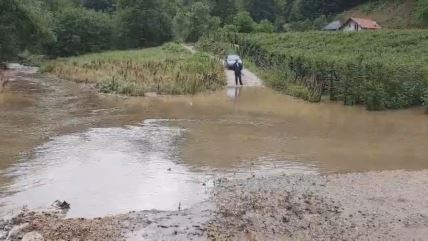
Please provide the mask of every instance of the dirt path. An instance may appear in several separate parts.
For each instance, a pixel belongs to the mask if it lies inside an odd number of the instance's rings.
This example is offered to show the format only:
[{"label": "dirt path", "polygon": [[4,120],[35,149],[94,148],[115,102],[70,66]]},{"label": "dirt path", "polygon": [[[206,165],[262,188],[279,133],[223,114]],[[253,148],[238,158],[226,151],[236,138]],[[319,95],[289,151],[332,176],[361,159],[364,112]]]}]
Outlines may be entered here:
[{"label": "dirt path", "polygon": [[[245,87],[263,87],[263,81],[259,78],[253,73],[247,69],[244,69],[242,73],[242,80]],[[225,75],[227,79],[227,87],[230,88],[232,87],[236,87],[234,72],[230,70],[225,69]],[[182,46],[194,54],[198,51],[193,47],[195,46],[187,45]],[[222,64],[223,64],[223,60],[220,60]]]}]

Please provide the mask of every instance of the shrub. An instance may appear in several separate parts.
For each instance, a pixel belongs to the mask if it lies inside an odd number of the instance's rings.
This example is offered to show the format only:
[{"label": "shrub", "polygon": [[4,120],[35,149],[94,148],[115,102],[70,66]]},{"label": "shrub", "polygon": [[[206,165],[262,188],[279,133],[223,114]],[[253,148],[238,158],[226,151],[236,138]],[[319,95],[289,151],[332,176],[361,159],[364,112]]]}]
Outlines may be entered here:
[{"label": "shrub", "polygon": [[57,37],[57,41],[50,49],[50,54],[54,56],[66,56],[77,55],[92,52],[96,52],[107,49],[111,47],[112,33],[112,23],[108,14],[82,8],[66,8],[56,14],[55,17],[56,24],[55,25],[54,31]]}]

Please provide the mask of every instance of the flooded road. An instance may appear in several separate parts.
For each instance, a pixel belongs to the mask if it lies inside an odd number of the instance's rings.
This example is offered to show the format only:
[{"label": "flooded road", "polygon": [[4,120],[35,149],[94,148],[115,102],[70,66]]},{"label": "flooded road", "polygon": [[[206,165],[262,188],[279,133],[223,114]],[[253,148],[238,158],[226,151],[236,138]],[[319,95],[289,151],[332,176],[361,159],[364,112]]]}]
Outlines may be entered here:
[{"label": "flooded road", "polygon": [[381,112],[368,112],[359,107],[346,107],[339,103],[311,104],[276,93],[266,88],[231,88],[213,93],[191,96],[139,98],[128,98],[99,94],[91,87],[40,75],[29,69],[17,71],[12,79],[0,94],[0,216],[15,214],[21,207],[46,208],[57,199],[69,201],[72,205],[68,217],[94,217],[146,209],[175,210],[188,207],[206,198],[211,179],[223,173],[285,170],[290,173],[313,172],[326,173],[375,171],[404,169],[409,170],[419,170],[428,168],[428,118],[421,109]]}]

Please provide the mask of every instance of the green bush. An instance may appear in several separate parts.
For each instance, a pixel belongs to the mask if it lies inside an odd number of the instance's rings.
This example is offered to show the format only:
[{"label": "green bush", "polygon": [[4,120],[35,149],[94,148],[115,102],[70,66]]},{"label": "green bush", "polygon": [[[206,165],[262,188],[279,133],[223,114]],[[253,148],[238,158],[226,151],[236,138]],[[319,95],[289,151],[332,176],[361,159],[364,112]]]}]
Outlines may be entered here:
[{"label": "green bush", "polygon": [[55,26],[54,30],[57,40],[50,48],[50,54],[54,56],[64,56],[77,55],[90,52],[96,52],[110,48],[112,39],[112,22],[108,14],[82,8],[66,8],[55,14]]},{"label": "green bush", "polygon": [[417,3],[416,12],[417,16],[421,21],[421,22],[427,26],[428,26],[428,0],[418,0]]}]

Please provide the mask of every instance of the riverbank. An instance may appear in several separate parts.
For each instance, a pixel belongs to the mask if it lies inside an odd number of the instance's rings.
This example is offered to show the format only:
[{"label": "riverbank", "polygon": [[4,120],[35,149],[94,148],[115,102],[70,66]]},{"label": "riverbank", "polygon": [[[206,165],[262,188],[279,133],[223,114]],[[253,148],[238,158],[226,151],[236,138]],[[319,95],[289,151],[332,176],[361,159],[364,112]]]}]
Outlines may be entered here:
[{"label": "riverbank", "polygon": [[329,175],[269,175],[265,176],[249,175],[245,178],[225,177],[215,180],[211,199],[189,209],[166,212],[151,211],[133,212],[127,214],[94,219],[63,219],[60,214],[26,212],[1,225],[7,232],[14,226],[26,224],[20,234],[9,240],[19,240],[26,232],[37,231],[47,240],[67,240],[75,238],[79,240],[257,240],[423,240],[428,234],[428,191],[425,187],[428,183],[428,172],[388,171],[390,172],[377,172]]},{"label": "riverbank", "polygon": [[213,91],[222,88],[226,83],[222,67],[214,60],[207,55],[202,53],[194,54],[190,53],[179,44],[170,43],[161,47],[138,50],[122,51],[115,51],[92,54],[55,60],[47,62],[41,68],[43,72],[50,73],[60,78],[71,80],[80,83],[85,83],[94,84],[100,92],[107,93],[114,93],[135,96],[140,96],[157,94],[166,95],[194,94],[205,91]]}]

